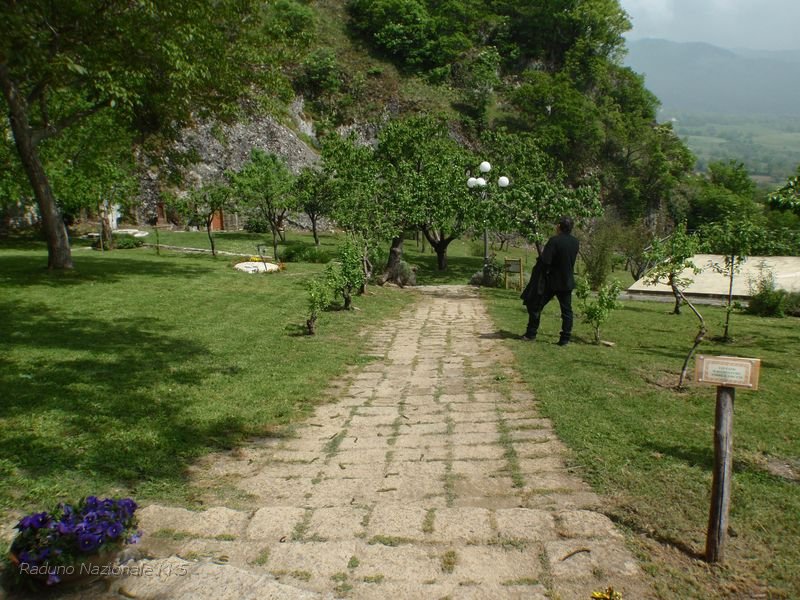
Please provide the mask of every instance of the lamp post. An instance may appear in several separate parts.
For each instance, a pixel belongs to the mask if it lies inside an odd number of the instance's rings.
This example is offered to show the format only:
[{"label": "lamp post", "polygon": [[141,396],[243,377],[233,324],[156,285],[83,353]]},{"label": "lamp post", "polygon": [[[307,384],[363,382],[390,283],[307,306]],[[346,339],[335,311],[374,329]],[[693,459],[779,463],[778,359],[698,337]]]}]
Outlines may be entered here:
[{"label": "lamp post", "polygon": [[[479,166],[481,176],[477,178],[470,176],[467,181],[468,188],[473,189],[478,189],[481,194],[481,200],[485,205],[488,191],[487,187],[488,183],[484,175],[488,174],[491,170],[491,164],[487,161],[482,161]],[[483,273],[483,280],[485,286],[488,282],[489,274],[488,230],[485,218],[484,221],[484,250]],[[500,176],[497,181],[497,185],[501,188],[507,187],[510,182],[508,177],[504,176]]]}]

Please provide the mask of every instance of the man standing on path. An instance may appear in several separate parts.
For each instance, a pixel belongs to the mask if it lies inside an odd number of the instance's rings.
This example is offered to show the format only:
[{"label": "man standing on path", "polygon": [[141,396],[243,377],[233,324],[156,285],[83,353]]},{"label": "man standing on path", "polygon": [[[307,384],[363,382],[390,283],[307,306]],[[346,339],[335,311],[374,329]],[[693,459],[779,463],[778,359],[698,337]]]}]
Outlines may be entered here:
[{"label": "man standing on path", "polygon": [[574,269],[580,243],[571,233],[573,226],[572,218],[562,216],[557,225],[557,233],[549,239],[535,265],[529,283],[522,295],[522,299],[528,310],[529,318],[526,332],[521,338],[526,341],[533,341],[536,337],[540,323],[541,312],[554,295],[558,300],[561,311],[562,327],[558,344],[562,346],[569,343],[573,324],[572,299],[572,291],[575,287]]}]

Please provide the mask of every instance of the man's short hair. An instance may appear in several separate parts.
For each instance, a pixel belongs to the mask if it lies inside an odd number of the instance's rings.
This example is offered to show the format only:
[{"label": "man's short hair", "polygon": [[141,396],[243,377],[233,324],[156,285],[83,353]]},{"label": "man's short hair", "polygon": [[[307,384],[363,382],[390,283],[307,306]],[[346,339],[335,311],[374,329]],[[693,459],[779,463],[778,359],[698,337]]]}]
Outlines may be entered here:
[{"label": "man's short hair", "polygon": [[562,216],[558,221],[558,225],[561,231],[565,233],[571,233],[573,226],[573,222],[571,218],[566,216]]}]

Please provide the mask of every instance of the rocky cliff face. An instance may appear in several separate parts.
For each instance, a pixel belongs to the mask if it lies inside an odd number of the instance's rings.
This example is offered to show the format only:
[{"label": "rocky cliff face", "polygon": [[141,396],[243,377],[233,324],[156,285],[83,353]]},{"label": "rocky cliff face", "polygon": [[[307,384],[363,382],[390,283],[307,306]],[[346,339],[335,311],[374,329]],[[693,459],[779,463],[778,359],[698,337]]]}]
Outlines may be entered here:
[{"label": "rocky cliff face", "polygon": [[[221,178],[226,171],[237,171],[247,162],[253,149],[257,148],[281,156],[293,173],[297,173],[304,167],[319,161],[319,154],[306,143],[291,129],[269,116],[261,116],[231,124],[212,122],[203,122],[185,131],[174,147],[178,153],[195,155],[198,160],[182,171],[188,185],[196,186]],[[158,214],[158,205],[160,201],[160,172],[155,166],[144,169],[141,179],[141,205],[138,216],[140,222],[147,222]],[[302,99],[292,105],[291,113],[297,129],[310,139],[314,139],[313,125],[302,117]]]}]

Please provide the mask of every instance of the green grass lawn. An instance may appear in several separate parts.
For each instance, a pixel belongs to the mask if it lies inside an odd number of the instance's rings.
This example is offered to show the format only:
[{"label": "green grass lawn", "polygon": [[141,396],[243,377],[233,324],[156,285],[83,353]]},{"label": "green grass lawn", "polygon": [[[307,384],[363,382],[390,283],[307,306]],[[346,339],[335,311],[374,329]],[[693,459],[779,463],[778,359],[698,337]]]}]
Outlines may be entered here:
[{"label": "green grass lawn", "polygon": [[[710,499],[715,399],[715,388],[693,385],[685,392],[674,391],[682,361],[697,330],[694,315],[669,315],[670,304],[627,302],[602,330],[602,338],[617,343],[614,347],[594,346],[589,325],[576,324],[576,342],[563,348],[555,345],[561,325],[555,300],[546,309],[538,341],[532,344],[509,339],[521,372],[563,441],[574,451],[579,471],[611,503],[610,516],[627,530],[648,571],[655,577],[661,598],[800,598],[800,489],[796,478],[800,470],[800,353],[800,322],[796,319],[764,319],[741,314],[732,315],[733,344],[703,342],[700,353],[762,358],[761,390],[737,392],[734,423],[734,473],[729,541],[725,566],[710,568],[699,557],[704,551]],[[524,331],[527,316],[515,293],[495,290],[485,292],[500,335],[510,338]],[[712,335],[720,335],[725,312],[721,308],[702,307]]]},{"label": "green grass lawn", "polygon": [[[413,239],[407,239],[404,244],[404,259],[417,269],[417,280],[419,284],[467,284],[473,274],[481,270],[483,263],[483,248],[482,239],[471,240],[464,238],[452,242],[448,248],[448,268],[444,271],[439,271],[436,264],[436,256],[427,243],[418,243]],[[242,254],[255,254],[257,244],[267,244],[267,254],[272,255],[271,234],[256,234],[244,232],[214,232],[217,250]],[[204,249],[211,249],[206,232],[159,231],[159,244]],[[490,249],[491,253],[501,262],[504,258],[523,258],[523,272],[529,273],[536,258],[536,249],[532,248]],[[313,247],[313,236],[308,232],[288,230],[286,236],[286,241],[278,244],[279,257],[283,257],[290,248],[302,247],[309,248]],[[320,248],[327,256],[334,257],[342,236],[325,233],[320,235]],[[145,227],[151,234],[144,239],[147,244],[156,244],[155,231]],[[385,256],[390,242],[386,241],[380,249]],[[375,265],[377,271],[384,265]],[[79,242],[86,247],[89,242]]]},{"label": "green grass lawn", "polygon": [[262,436],[306,414],[322,398],[327,382],[360,361],[364,329],[393,314],[412,300],[409,294],[371,287],[367,296],[355,299],[356,312],[324,312],[318,323],[318,336],[303,335],[307,299],[304,282],[323,266],[293,263],[281,274],[249,275],[232,270],[230,259],[161,253],[148,248],[101,253],[83,248],[74,249],[75,272],[48,274],[43,243],[4,243],[0,248],[0,387],[2,394],[0,417],[0,522],[7,521],[13,512],[50,508],[56,500],[91,494],[131,494],[141,501],[194,502],[185,478],[185,466],[206,452],[234,446],[249,436]]}]

